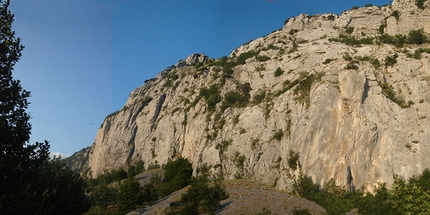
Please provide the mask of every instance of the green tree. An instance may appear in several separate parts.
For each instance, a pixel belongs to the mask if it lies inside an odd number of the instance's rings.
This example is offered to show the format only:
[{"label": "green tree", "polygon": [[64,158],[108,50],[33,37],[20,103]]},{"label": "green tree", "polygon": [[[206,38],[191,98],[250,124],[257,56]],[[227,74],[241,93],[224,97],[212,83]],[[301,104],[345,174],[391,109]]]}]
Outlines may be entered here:
[{"label": "green tree", "polygon": [[302,197],[311,200],[315,200],[317,199],[317,195],[319,192],[319,186],[313,182],[311,177],[304,175],[306,174],[300,173],[298,180],[295,180],[293,185],[294,191]]},{"label": "green tree", "polygon": [[430,214],[430,193],[422,187],[413,179],[406,181],[398,177],[396,177],[392,187],[392,191],[390,192],[391,196],[391,200],[394,210],[401,214],[415,214],[419,215]]},{"label": "green tree", "polygon": [[156,173],[151,176],[150,181],[149,183],[144,185],[143,188],[144,197],[144,201],[149,202],[151,202],[157,200],[159,196],[158,195],[158,191],[157,191],[161,185],[163,180],[161,175],[157,173]]},{"label": "green tree", "polygon": [[189,185],[191,176],[193,171],[192,166],[188,159],[183,158],[179,158],[176,160],[167,162],[164,168],[165,170],[164,180],[163,183],[160,188],[159,191],[160,196],[164,196],[168,195],[177,190]]},{"label": "green tree", "polygon": [[90,199],[85,193],[86,183],[80,176],[80,175],[73,171],[65,164],[61,162],[59,158],[55,158],[51,160],[46,160],[41,168],[39,169],[39,173],[32,178],[37,184],[39,189],[39,193],[42,193],[43,201],[40,210],[44,214],[81,214],[89,210],[91,204]]},{"label": "green tree", "polygon": [[59,159],[49,160],[49,142],[29,144],[29,140],[31,132],[30,116],[26,111],[29,104],[27,100],[30,96],[30,92],[23,89],[19,81],[12,76],[13,68],[18,61],[24,48],[19,39],[15,37],[15,33],[12,29],[12,24],[14,20],[14,16],[9,9],[10,0],[0,0],[0,184],[0,214],[81,214],[89,209],[90,203],[84,191],[84,182],[80,176],[66,167]]},{"label": "green tree", "polygon": [[92,187],[92,189],[90,193],[93,207],[94,206],[99,206],[102,214],[107,211],[108,206],[115,205],[116,203],[116,198],[118,191],[117,187],[107,185],[106,183],[101,183],[96,186]]},{"label": "green tree", "polygon": [[197,210],[200,208],[205,212],[214,212],[219,206],[221,201],[229,197],[229,196],[225,189],[220,180],[215,179],[212,186],[209,185],[209,180],[207,174],[202,174],[202,175],[192,180],[191,186],[186,193],[182,194],[181,201],[186,205],[183,209],[181,214],[197,214]]},{"label": "green tree", "polygon": [[127,176],[130,177],[137,175],[144,172],[145,170],[144,166],[144,162],[141,160],[138,161],[134,164],[130,166],[127,172]]},{"label": "green tree", "polygon": [[27,98],[30,96],[30,92],[23,89],[19,80],[13,79],[12,74],[13,68],[21,56],[21,51],[25,48],[21,44],[20,39],[15,37],[15,32],[10,29],[14,20],[14,16],[9,9],[10,0],[0,0],[0,179],[1,183],[0,190],[0,214],[35,214],[43,203],[42,193],[36,192],[39,186],[32,180],[49,155],[49,143],[46,141],[42,143],[28,144],[30,136],[31,125],[29,122],[30,116],[26,111],[28,104]]},{"label": "green tree", "polygon": [[144,204],[143,203],[143,198],[144,198],[142,190],[139,183],[136,178],[132,177],[130,177],[125,180],[120,182],[118,195],[117,196],[118,205],[119,209],[123,212],[127,212],[137,208],[137,206]]}]

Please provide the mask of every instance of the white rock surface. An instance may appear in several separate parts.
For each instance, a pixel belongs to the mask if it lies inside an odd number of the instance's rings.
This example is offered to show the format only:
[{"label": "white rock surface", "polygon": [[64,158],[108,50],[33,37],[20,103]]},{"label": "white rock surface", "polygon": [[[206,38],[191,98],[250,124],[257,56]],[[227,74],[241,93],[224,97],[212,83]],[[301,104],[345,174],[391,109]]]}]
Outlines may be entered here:
[{"label": "white rock surface", "polygon": [[[423,53],[420,59],[410,58],[404,50],[412,54],[418,48],[429,48],[429,45],[408,45],[402,49],[386,44],[364,45],[357,47],[329,41],[345,31],[345,27],[354,27],[353,37],[371,37],[379,35],[378,27],[387,20],[386,34],[407,34],[410,30],[423,28],[426,33],[430,33],[429,9],[417,9],[413,1],[396,0],[391,7],[367,7],[344,12],[340,15],[326,14],[316,16],[302,15],[289,19],[284,27],[280,30],[242,46],[232,52],[229,59],[252,50],[260,50],[260,54],[271,58],[266,61],[259,61],[254,57],[247,59],[245,64],[234,67],[232,75],[222,84],[221,72],[213,64],[197,68],[192,64],[209,61],[206,55],[193,55],[175,66],[165,70],[142,86],[133,91],[123,109],[105,119],[91,148],[88,165],[94,177],[105,171],[126,166],[128,162],[144,160],[146,166],[155,163],[162,164],[179,156],[189,158],[195,169],[204,163],[212,166],[214,172],[222,169],[226,177],[233,178],[239,175],[269,184],[275,184],[280,189],[288,189],[300,170],[293,170],[288,163],[290,150],[299,153],[299,164],[301,171],[312,177],[315,182],[323,184],[333,177],[339,185],[347,185],[349,180],[355,188],[363,187],[370,192],[378,182],[386,182],[390,187],[396,174],[408,178],[430,167],[430,108],[430,54]],[[221,101],[214,112],[209,113],[205,99],[196,100],[201,88],[218,84],[222,96],[235,89],[236,83],[250,83],[251,101],[259,93],[266,91],[266,99],[257,104],[250,102],[244,107],[233,107],[221,112]],[[310,91],[300,91],[307,83],[300,83],[282,93],[276,94],[290,83],[323,72],[322,77],[311,84]],[[343,58],[347,54],[353,58],[366,56],[379,60],[381,66],[376,69],[369,61],[355,60],[352,64],[359,66],[357,70],[345,68],[350,63]],[[402,108],[383,93],[382,83],[392,87],[396,97],[412,104],[408,107]],[[385,58],[398,53],[397,63],[393,66],[384,66]],[[400,21],[389,15],[393,10],[401,11]],[[274,139],[274,134],[282,128],[283,133],[281,141]],[[281,76],[275,77],[274,72],[278,67],[285,71]],[[231,143],[223,148],[225,152],[219,152],[221,143]],[[237,159],[243,156],[243,166]]]}]

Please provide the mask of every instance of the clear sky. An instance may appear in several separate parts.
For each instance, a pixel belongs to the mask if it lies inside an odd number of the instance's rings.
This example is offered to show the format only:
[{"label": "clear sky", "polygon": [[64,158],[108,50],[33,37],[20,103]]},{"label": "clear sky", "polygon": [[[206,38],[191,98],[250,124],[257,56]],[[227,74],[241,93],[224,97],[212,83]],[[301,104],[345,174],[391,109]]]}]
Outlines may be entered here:
[{"label": "clear sky", "polygon": [[20,79],[23,87],[31,92],[29,111],[32,117],[31,121],[33,128],[30,142],[48,140],[51,144],[51,153],[57,152],[69,155],[93,143],[99,126],[108,114],[121,108],[125,103],[130,92],[169,66],[194,53],[204,53],[211,57],[221,57],[229,54],[232,50],[249,41],[263,36],[283,27],[285,19],[304,13],[309,14],[320,14],[330,12],[338,14],[355,6],[363,6],[369,3],[378,6],[391,3],[390,0],[221,0],[28,0],[12,0],[10,8],[15,15],[13,28],[25,47],[22,58],[15,67],[14,77]]}]

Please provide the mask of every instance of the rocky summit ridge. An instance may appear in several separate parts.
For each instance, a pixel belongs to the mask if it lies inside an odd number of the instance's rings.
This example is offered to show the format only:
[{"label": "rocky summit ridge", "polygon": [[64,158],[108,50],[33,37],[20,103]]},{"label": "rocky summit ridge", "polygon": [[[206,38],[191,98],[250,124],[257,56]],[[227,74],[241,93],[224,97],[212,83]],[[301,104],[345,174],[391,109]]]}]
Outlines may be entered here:
[{"label": "rocky summit ridge", "polygon": [[395,175],[408,178],[430,167],[430,44],[419,40],[430,34],[430,5],[426,0],[421,8],[413,0],[396,0],[390,5],[381,7],[369,6],[346,11],[341,14],[301,15],[286,20],[283,28],[241,46],[235,50],[227,57],[213,59],[203,54],[195,54],[169,67],[131,92],[125,106],[120,110],[107,116],[100,128],[88,154],[88,159],[83,168],[90,175],[95,177],[106,171],[123,167],[142,159],[146,166],[157,163],[162,164],[179,156],[188,158],[196,169],[207,164],[213,173],[222,171],[226,178],[247,178],[288,190],[300,172],[310,176],[317,184],[323,184],[333,178],[337,184],[351,189],[360,188],[371,191],[378,182],[385,182],[390,186]]}]

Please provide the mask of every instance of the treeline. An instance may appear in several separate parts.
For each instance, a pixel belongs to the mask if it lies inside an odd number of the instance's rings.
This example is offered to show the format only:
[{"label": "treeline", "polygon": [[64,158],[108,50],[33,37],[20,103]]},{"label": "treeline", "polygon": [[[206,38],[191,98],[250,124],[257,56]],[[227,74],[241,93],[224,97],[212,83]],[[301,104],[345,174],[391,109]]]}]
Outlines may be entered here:
[{"label": "treeline", "polygon": [[145,207],[151,203],[165,197],[182,188],[191,185],[187,192],[183,194],[180,201],[173,204],[166,213],[171,214],[197,214],[197,211],[214,212],[218,207],[220,201],[229,197],[221,183],[222,176],[215,179],[209,179],[208,168],[200,168],[198,177],[192,177],[193,170],[191,164],[188,159],[181,158],[169,161],[161,168],[165,171],[153,171],[150,181],[142,186],[134,176],[144,171],[142,161],[131,167],[126,171],[122,169],[107,172],[95,179],[88,179],[88,188],[87,192],[91,198],[92,208],[85,214],[89,215],[112,214],[123,214],[136,209]]},{"label": "treeline", "polygon": [[133,164],[128,167],[127,171],[123,168],[116,169],[111,171],[106,171],[101,175],[96,178],[89,178],[88,177],[87,182],[90,187],[96,186],[103,183],[108,184],[114,182],[118,182],[124,179],[135,176],[138,174],[142,173],[145,171],[144,167],[144,163],[143,161],[139,161],[134,164]]},{"label": "treeline", "polygon": [[315,184],[309,176],[301,174],[298,179],[294,184],[294,191],[301,196],[305,198],[316,202],[326,209],[326,214],[343,214],[355,208],[358,209],[358,214],[375,215],[383,214],[386,215],[401,215],[408,214],[421,215],[430,214],[430,169],[425,169],[421,174],[406,180],[396,176],[391,190],[387,190],[385,182],[376,187],[374,194],[364,192],[360,190],[353,191],[348,191],[343,187],[336,185],[333,179],[324,184],[322,188],[317,184]]}]

